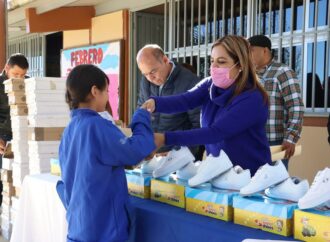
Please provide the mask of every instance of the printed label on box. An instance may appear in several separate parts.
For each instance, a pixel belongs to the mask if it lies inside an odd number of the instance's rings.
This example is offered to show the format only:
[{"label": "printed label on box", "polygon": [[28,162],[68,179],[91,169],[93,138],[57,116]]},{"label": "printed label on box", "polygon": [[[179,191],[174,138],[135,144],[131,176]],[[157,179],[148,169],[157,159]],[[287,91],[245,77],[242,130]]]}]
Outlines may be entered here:
[{"label": "printed label on box", "polygon": [[157,180],[152,178],[151,183],[151,199],[178,207],[185,208],[185,186],[181,184],[176,184],[176,182],[171,180],[165,181]]},{"label": "printed label on box", "polygon": [[330,241],[330,210],[327,208],[321,208],[317,209],[311,209],[304,211],[299,210],[295,210],[294,219],[294,238],[309,242],[319,242]]},{"label": "printed label on box", "polygon": [[260,229],[269,232],[286,236],[288,236],[292,235],[292,219],[285,219],[271,216],[255,212],[235,208],[234,211],[234,223],[253,228],[258,229]]}]

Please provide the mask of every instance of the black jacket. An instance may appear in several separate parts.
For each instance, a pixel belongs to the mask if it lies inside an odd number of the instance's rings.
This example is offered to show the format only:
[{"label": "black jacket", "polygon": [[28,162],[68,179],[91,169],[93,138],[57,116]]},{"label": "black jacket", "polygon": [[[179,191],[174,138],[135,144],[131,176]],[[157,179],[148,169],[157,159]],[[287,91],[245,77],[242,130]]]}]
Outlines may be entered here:
[{"label": "black jacket", "polygon": [[9,105],[8,104],[8,97],[6,93],[4,91],[4,86],[3,82],[8,79],[4,71],[3,71],[0,76],[0,138],[6,141],[11,140],[12,135],[11,128],[10,109]]},{"label": "black jacket", "polygon": [[[140,83],[140,88],[138,102],[138,108],[151,96],[167,96],[184,93],[196,85],[200,81],[199,77],[194,74],[189,70],[183,67],[179,64],[175,63],[175,67],[169,78],[164,85],[160,94],[159,91],[159,86],[156,85],[150,82],[143,76]],[[197,108],[184,113],[171,114],[155,113],[152,114],[152,125],[154,132],[162,133],[166,131],[185,130],[200,128],[200,110],[201,109]],[[162,151],[168,150],[170,149],[162,149]]]}]

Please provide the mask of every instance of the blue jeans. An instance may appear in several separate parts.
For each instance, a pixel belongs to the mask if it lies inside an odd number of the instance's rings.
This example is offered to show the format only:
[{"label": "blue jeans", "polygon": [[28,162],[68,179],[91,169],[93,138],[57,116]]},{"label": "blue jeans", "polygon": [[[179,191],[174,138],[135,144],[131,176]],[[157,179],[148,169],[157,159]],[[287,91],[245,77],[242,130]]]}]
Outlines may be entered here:
[{"label": "blue jeans", "polygon": [[[282,141],[273,141],[269,142],[269,145],[272,146],[276,145],[280,145],[284,142]],[[282,159],[282,161],[287,170],[288,170],[288,167],[289,159]]]}]

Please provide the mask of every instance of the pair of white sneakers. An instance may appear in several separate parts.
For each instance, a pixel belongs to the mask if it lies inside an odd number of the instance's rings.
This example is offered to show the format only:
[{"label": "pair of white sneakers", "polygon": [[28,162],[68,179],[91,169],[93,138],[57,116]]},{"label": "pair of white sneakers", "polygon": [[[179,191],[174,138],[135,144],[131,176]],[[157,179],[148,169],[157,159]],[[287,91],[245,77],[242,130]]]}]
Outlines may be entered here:
[{"label": "pair of white sneakers", "polygon": [[307,209],[317,207],[323,205],[330,207],[330,167],[329,169],[328,167],[323,170],[318,172],[312,184],[312,185],[305,195],[298,201],[298,205],[300,209]]},{"label": "pair of white sneakers", "polygon": [[[167,156],[162,157],[158,157],[154,156],[151,160],[147,161],[144,161],[141,166],[141,169],[142,173],[146,173],[151,174],[156,178],[166,176],[186,166],[190,163],[192,163],[195,159],[191,152],[190,151],[187,147],[180,147],[180,149],[176,150],[174,149],[170,151],[167,155]],[[186,175],[188,174],[184,174],[182,175]]]},{"label": "pair of white sneakers", "polygon": [[256,173],[252,178],[250,183],[240,189],[240,194],[244,196],[248,196],[264,191],[267,196],[272,198],[281,199],[297,202],[307,191],[309,187],[308,181],[304,180],[294,177],[290,177],[286,169],[281,160],[280,160],[272,165],[266,164],[260,167]]}]

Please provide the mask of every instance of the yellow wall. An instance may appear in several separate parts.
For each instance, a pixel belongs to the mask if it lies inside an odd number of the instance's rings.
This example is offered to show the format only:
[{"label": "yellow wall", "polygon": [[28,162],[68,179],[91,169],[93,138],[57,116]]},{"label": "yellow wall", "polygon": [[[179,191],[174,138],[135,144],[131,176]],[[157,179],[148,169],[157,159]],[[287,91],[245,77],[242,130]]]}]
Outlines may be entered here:
[{"label": "yellow wall", "polygon": [[289,171],[291,176],[297,176],[301,178],[307,178],[311,182],[312,182],[318,170],[322,170],[326,167],[330,167],[330,146],[327,141],[328,134],[326,127],[313,127],[303,126],[302,134],[300,142],[302,146],[302,155],[295,157],[290,160],[289,167]]},{"label": "yellow wall", "polygon": [[124,35],[123,21],[123,11],[118,11],[113,13],[103,15],[92,18],[92,25],[91,30],[87,29],[81,30],[63,31],[63,48],[65,49],[75,47],[105,42],[107,41],[123,39]]},{"label": "yellow wall", "polygon": [[83,30],[64,31],[63,32],[63,49],[82,46],[91,44],[90,43],[90,30],[88,29],[81,29]]},{"label": "yellow wall", "polygon": [[91,40],[92,44],[108,41],[115,40],[123,39],[124,35],[123,30],[123,11],[120,11],[112,13],[92,18]]}]

